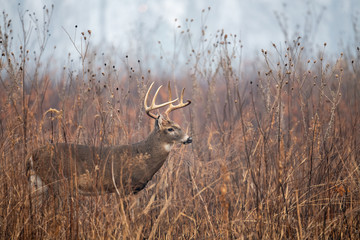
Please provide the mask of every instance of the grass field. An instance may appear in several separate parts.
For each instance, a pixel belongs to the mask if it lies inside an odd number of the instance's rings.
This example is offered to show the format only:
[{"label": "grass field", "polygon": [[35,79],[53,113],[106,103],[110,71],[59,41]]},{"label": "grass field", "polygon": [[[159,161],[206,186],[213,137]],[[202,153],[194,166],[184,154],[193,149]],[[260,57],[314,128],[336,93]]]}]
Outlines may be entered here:
[{"label": "grass field", "polygon": [[[178,59],[169,60],[168,68],[146,70],[146,59],[138,61],[130,56],[102,56],[90,42],[91,30],[79,34],[82,39],[72,39],[79,56],[69,56],[69,65],[56,67],[42,55],[48,36],[46,32],[47,22],[40,23],[38,42],[39,50],[30,49],[26,39],[30,37],[25,28],[19,32],[24,44],[18,45],[13,37],[17,33],[4,15],[1,26],[0,63],[0,239],[268,239],[358,239],[360,231],[360,50],[351,47],[335,56],[326,53],[326,42],[321,49],[314,51],[311,44],[299,38],[286,42],[281,48],[274,44],[272,49],[262,51],[262,58],[247,61],[242,58],[242,45],[237,36],[220,31],[209,40],[203,28],[203,37],[195,41],[189,32],[179,29],[178,39],[190,43],[178,50],[185,52],[186,64]],[[151,82],[166,85],[169,80],[177,93],[185,86],[185,99],[191,99],[193,104],[171,116],[194,138],[191,145],[177,146],[173,149],[168,160],[143,191],[124,198],[114,194],[90,197],[75,194],[59,196],[65,203],[59,206],[51,196],[40,207],[31,199],[25,169],[26,156],[34,149],[49,142],[62,142],[95,145],[117,145],[137,142],[145,138],[153,127],[154,121],[146,116],[142,103],[146,90]],[[168,100],[164,90],[159,96],[159,102]],[[175,67],[184,74],[173,74]],[[121,64],[114,64],[118,58],[124,59]]]}]

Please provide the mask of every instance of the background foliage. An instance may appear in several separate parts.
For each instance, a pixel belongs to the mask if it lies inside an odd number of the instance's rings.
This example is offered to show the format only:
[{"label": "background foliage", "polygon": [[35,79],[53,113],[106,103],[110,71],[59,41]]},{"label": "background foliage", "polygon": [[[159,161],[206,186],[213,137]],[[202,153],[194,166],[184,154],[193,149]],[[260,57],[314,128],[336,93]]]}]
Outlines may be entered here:
[{"label": "background foliage", "polygon": [[[241,40],[235,35],[220,30],[209,39],[204,25],[200,30],[203,36],[198,40],[193,40],[190,28],[181,25],[175,35],[174,54],[161,56],[167,64],[166,69],[160,63],[158,69],[146,69],[146,62],[153,59],[138,60],[131,57],[97,52],[96,46],[91,46],[91,30],[78,31],[79,39],[67,33],[78,55],[69,57],[66,66],[59,66],[54,58],[44,58],[52,9],[45,8],[42,21],[26,12],[19,14],[23,29],[13,29],[10,18],[4,12],[0,35],[0,84],[0,238],[5,239],[144,239],[242,239],[253,238],[280,239],[355,238],[359,236],[360,218],[359,168],[360,160],[360,109],[359,102],[360,56],[359,49],[349,48],[337,56],[327,55],[325,42],[322,49],[314,51],[311,43],[299,37],[287,41],[280,47],[274,44],[271,50],[262,50],[262,57],[255,60],[243,60]],[[59,207],[50,197],[43,206],[38,206],[30,196],[25,169],[26,156],[34,149],[48,142],[63,142],[96,145],[112,145],[133,143],[145,138],[155,123],[144,115],[142,102],[147,88],[153,80],[157,86],[170,82],[177,93],[185,86],[186,99],[192,99],[191,106],[171,116],[194,138],[191,146],[176,146],[168,160],[145,189],[136,195],[122,198],[114,194],[92,197],[78,195],[61,196],[65,203]],[[162,91],[159,97],[166,101],[166,91]],[[14,40],[20,36],[21,45]]]}]

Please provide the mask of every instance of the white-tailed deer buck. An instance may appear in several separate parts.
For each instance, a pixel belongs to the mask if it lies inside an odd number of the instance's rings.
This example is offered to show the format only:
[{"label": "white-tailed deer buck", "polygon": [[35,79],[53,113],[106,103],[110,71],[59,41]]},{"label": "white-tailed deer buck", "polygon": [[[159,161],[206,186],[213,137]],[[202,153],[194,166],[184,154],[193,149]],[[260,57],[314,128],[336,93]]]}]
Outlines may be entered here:
[{"label": "white-tailed deer buck", "polygon": [[[161,86],[157,90],[153,98],[150,106],[146,106],[149,93],[154,83],[152,83],[147,92],[144,101],[144,107],[148,116],[155,119],[155,125],[154,129],[145,140],[129,145],[102,147],[98,147],[83,145],[61,143],[55,144],[49,144],[34,151],[29,158],[27,164],[27,172],[30,182],[32,191],[36,191],[41,194],[52,187],[56,191],[60,184],[69,183],[69,180],[79,193],[86,195],[93,195],[116,192],[126,195],[132,193],[136,193],[143,189],[165,162],[174,144],[179,143],[187,144],[192,142],[192,138],[187,135],[180,127],[179,125],[170,120],[168,114],[174,110],[188,106],[192,101],[183,102],[184,90],[183,88],[179,102],[176,106],[172,104],[179,99],[172,100],[170,85],[168,85],[169,93],[169,101],[158,105],[155,102]],[[163,115],[157,114],[150,112],[165,106],[169,106]]]}]

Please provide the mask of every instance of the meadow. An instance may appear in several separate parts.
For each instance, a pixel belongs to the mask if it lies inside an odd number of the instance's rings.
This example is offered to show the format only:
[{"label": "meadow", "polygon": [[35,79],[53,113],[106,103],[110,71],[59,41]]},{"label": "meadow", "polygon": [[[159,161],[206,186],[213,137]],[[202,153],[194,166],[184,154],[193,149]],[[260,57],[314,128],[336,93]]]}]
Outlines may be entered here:
[{"label": "meadow", "polygon": [[[261,57],[249,60],[242,58],[243,46],[238,36],[220,30],[209,37],[204,24],[200,39],[194,39],[185,25],[191,21],[186,18],[184,26],[179,27],[176,37],[182,43],[175,47],[181,54],[158,56],[168,63],[167,68],[162,67],[147,69],[147,61],[154,60],[100,53],[91,43],[91,30],[79,30],[76,40],[69,36],[78,55],[69,57],[66,66],[56,65],[56,59],[44,57],[52,9],[45,9],[42,22],[20,14],[23,29],[13,29],[10,17],[3,13],[0,31],[0,239],[358,239],[360,231],[360,49],[350,46],[336,56],[327,53],[326,43],[320,48],[316,48],[302,36],[287,40],[280,46],[273,44],[271,49],[261,51]],[[105,146],[133,143],[144,139],[153,128],[154,121],[145,115],[143,101],[147,88],[154,80],[156,87],[170,82],[177,93],[185,86],[185,98],[192,101],[191,106],[173,113],[172,119],[179,123],[194,140],[190,145],[179,145],[174,148],[165,164],[141,192],[127,197],[111,194],[88,197],[77,194],[60,196],[65,204],[57,205],[51,195],[41,207],[32,199],[25,170],[25,161],[31,151],[44,144],[61,142]],[[37,27],[36,34],[30,35],[27,31],[27,20]],[[159,102],[168,100],[166,90],[159,93]],[[30,47],[29,40],[36,41],[36,51]],[[20,35],[22,44],[17,43]]]}]

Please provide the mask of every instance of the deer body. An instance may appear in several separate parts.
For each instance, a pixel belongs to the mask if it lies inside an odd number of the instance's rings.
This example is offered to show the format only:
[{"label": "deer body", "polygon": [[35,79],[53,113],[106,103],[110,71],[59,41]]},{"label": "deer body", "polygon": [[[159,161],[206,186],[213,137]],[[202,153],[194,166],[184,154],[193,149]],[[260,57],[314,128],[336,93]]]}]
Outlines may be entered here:
[{"label": "deer body", "polygon": [[[93,195],[105,193],[120,192],[126,195],[132,193],[136,193],[143,189],[152,178],[155,173],[159,170],[166,160],[174,143],[181,143],[186,144],[192,142],[192,139],[175,123],[166,117],[153,115],[150,111],[165,105],[155,105],[155,99],[160,88],[159,88],[154,97],[151,107],[147,107],[146,100],[151,87],[150,87],[146,95],[144,103],[147,114],[156,119],[154,129],[145,140],[129,145],[102,147],[96,147],[92,146],[60,143],[46,145],[34,151],[29,159],[27,166],[31,186],[34,190],[41,188],[40,192],[47,191],[48,187],[56,186],[71,178],[79,193],[86,195]],[[191,103],[182,103],[183,93],[179,105],[173,106],[171,101],[167,102],[170,111]]]}]

